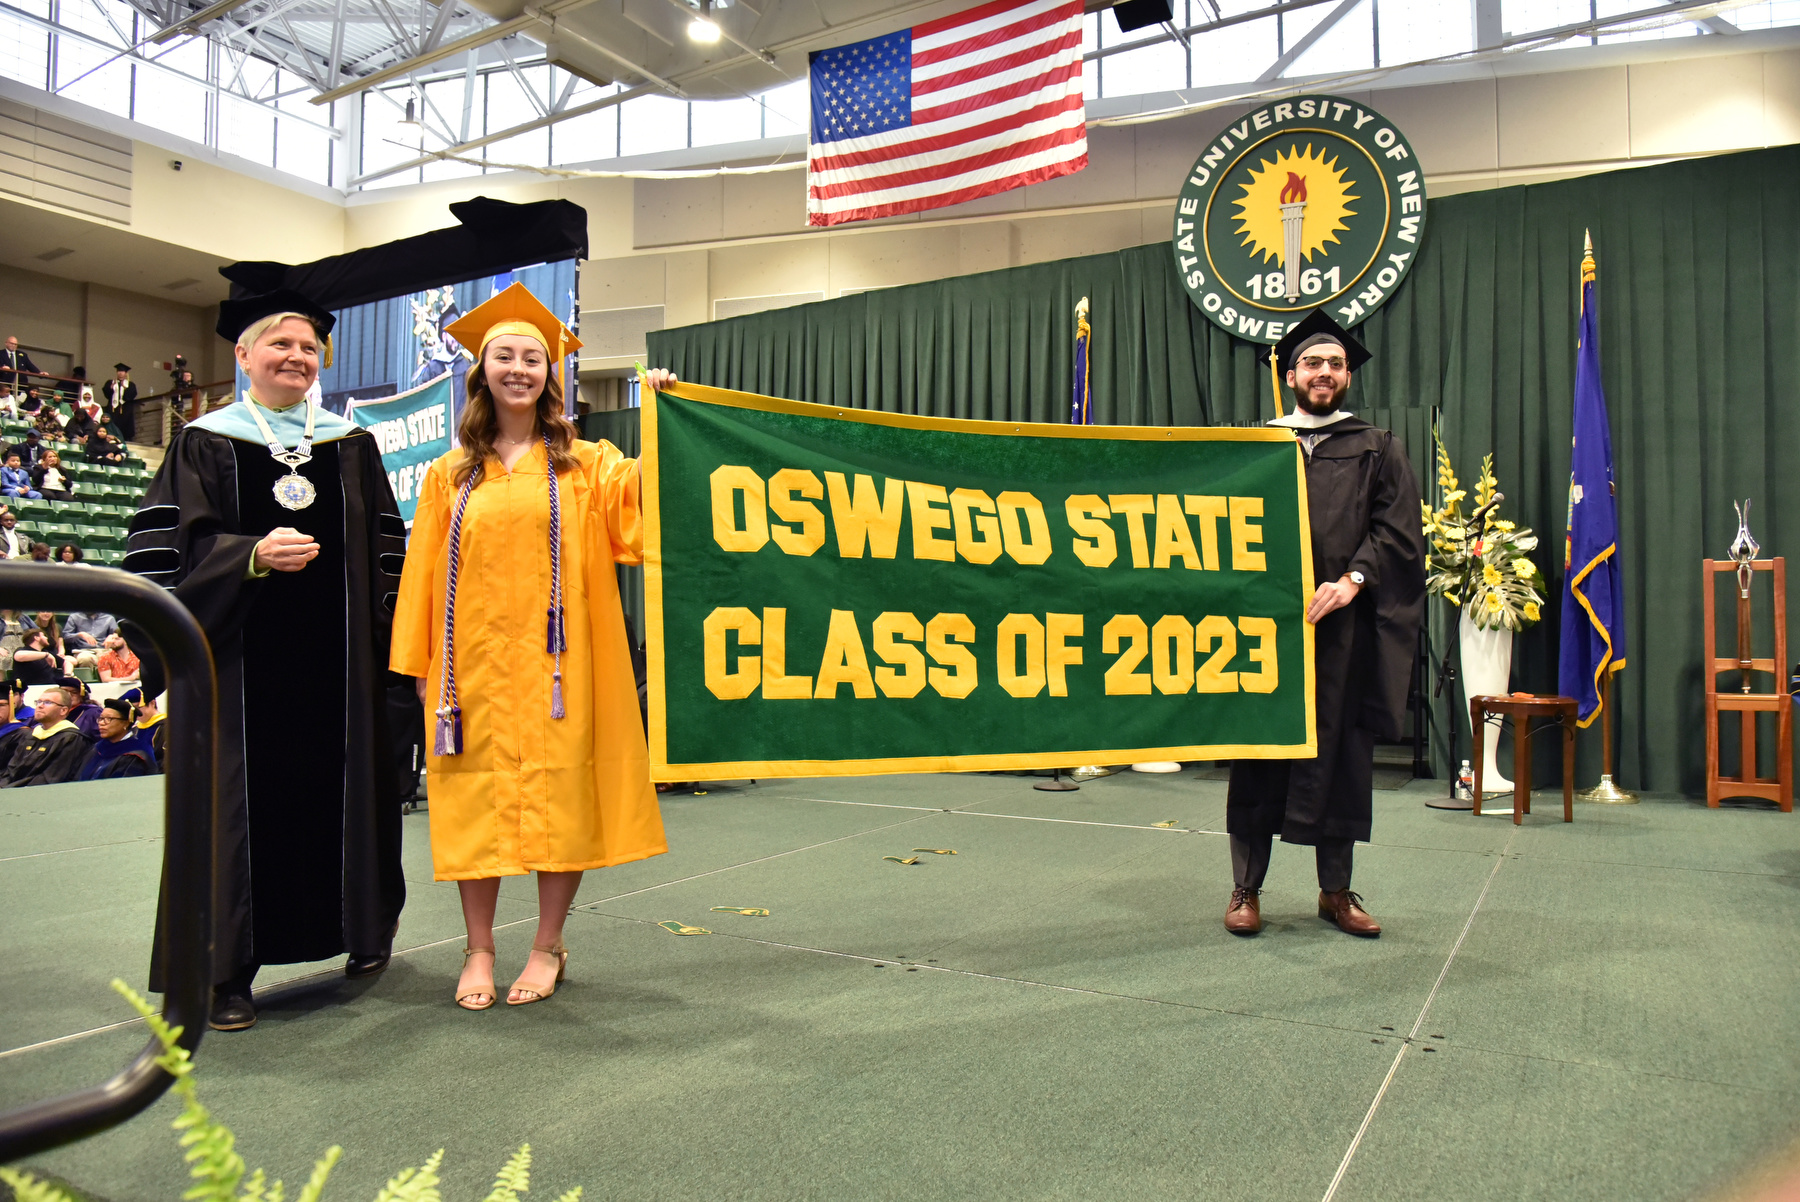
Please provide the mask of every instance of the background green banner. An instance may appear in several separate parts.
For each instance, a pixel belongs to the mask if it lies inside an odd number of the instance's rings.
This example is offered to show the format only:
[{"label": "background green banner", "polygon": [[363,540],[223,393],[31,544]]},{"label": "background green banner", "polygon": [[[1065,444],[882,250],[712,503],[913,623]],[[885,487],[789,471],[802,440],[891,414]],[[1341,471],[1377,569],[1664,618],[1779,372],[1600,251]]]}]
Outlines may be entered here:
[{"label": "background green banner", "polygon": [[1311,631],[1302,618],[1312,586],[1304,495],[1296,447],[1287,430],[1056,426],[927,419],[825,407],[684,385],[645,406],[646,575],[653,773],[662,779],[1045,767],[1151,758],[1299,757],[1313,755]]},{"label": "background green banner", "polygon": [[380,446],[383,462],[403,520],[410,527],[414,517],[419,489],[431,464],[451,448],[451,377],[445,373],[411,390],[381,400],[356,403],[349,409],[349,419],[370,430]]}]

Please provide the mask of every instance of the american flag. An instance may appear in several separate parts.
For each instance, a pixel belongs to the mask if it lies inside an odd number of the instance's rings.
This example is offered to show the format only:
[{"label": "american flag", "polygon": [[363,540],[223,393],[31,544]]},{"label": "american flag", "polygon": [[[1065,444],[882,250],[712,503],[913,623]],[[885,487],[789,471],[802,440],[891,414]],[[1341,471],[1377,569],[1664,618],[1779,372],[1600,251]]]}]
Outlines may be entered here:
[{"label": "american flag", "polygon": [[810,58],[811,122],[808,180],[808,223],[818,227],[908,213],[959,203],[1079,171],[1087,164],[1081,52],[1083,7],[1081,0],[992,0],[968,11],[888,35],[815,53]]}]

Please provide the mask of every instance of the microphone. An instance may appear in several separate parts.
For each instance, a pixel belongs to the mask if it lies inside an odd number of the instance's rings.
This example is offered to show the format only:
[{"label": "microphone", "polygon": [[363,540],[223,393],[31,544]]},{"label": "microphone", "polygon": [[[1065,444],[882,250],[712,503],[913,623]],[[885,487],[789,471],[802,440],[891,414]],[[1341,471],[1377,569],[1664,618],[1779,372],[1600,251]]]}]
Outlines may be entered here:
[{"label": "microphone", "polygon": [[1470,518],[1470,525],[1477,525],[1505,499],[1504,494],[1497,491],[1488,502],[1476,510]]}]

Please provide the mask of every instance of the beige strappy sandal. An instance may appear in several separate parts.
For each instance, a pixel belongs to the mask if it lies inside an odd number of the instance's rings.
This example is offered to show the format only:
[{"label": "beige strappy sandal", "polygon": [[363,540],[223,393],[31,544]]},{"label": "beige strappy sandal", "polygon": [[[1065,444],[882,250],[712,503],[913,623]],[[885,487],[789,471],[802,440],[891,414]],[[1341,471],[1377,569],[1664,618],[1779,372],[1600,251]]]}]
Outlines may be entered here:
[{"label": "beige strappy sandal", "polygon": [[[490,979],[485,989],[480,988],[465,990],[456,994],[455,999],[457,1005],[465,1010],[481,1011],[492,1007],[497,999],[497,988],[490,973]],[[463,954],[465,965],[469,956],[480,953],[495,954],[494,947],[464,947]],[[484,996],[488,999],[484,1004],[471,1004],[469,999]]]},{"label": "beige strappy sandal", "polygon": [[554,994],[557,985],[565,979],[568,952],[562,941],[558,940],[554,945],[547,947],[534,945],[532,950],[544,952],[557,958],[558,966],[556,975],[548,989],[540,991],[533,987],[522,984],[524,978],[515,981],[509,992],[517,992],[530,995],[515,1001],[509,996],[508,1005],[516,1006],[530,1004],[546,999]]}]

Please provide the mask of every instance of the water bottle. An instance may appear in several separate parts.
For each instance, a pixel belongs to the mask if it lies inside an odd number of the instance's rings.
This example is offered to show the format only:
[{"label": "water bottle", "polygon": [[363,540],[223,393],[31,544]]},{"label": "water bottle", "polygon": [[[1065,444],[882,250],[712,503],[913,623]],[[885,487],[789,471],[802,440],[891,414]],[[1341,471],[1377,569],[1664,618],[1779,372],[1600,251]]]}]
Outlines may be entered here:
[{"label": "water bottle", "polygon": [[1462,763],[1457,776],[1454,795],[1457,800],[1472,801],[1473,797],[1473,775],[1470,761],[1465,759]]}]

